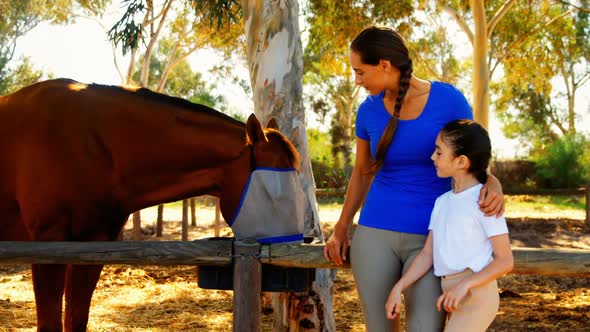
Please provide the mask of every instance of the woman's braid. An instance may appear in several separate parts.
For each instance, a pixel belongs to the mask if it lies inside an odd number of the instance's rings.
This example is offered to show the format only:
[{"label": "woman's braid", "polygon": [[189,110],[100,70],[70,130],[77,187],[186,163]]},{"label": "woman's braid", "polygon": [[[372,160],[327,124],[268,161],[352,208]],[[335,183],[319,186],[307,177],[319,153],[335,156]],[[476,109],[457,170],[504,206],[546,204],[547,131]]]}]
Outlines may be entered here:
[{"label": "woman's braid", "polygon": [[382,136],[381,137],[376,150],[375,159],[371,172],[376,173],[382,166],[384,162],[386,153],[392,141],[396,131],[404,98],[409,90],[409,85],[413,70],[411,60],[408,60],[408,64],[402,68],[399,85],[399,89],[394,108],[394,113],[388,123]]}]

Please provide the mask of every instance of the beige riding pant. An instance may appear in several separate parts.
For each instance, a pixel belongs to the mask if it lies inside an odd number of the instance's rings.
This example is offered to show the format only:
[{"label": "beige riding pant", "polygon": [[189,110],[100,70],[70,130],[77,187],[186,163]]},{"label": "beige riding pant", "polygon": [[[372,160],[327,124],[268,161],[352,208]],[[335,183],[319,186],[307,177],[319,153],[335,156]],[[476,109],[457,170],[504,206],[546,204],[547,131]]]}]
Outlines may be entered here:
[{"label": "beige riding pant", "polygon": [[[484,332],[494,320],[499,308],[499,297],[497,283],[494,279],[493,281],[470,290],[466,296],[461,302],[457,310],[449,314],[449,317],[444,332],[462,332],[466,331],[475,332]],[[463,279],[469,275],[473,274],[472,270],[468,269],[463,272],[441,278],[441,285],[444,293],[457,284]]]}]

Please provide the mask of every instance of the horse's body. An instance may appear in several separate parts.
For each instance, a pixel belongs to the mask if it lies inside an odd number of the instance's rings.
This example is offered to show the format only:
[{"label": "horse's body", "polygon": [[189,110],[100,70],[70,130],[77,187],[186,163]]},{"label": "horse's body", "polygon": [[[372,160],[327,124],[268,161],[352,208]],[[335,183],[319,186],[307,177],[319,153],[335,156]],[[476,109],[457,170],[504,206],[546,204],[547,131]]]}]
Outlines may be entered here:
[{"label": "horse's body", "polygon": [[[35,84],[8,96],[0,97],[0,221],[0,240],[47,241],[100,241],[116,239],[130,213],[149,206],[204,194],[218,196],[221,201],[221,210],[226,220],[230,219],[238,206],[243,189],[254,166],[291,168],[297,165],[297,156],[291,144],[276,130],[264,130],[252,115],[246,125],[209,108],[142,89],[133,91],[117,87],[81,84],[70,80],[60,79]],[[62,298],[65,290],[66,304],[63,326],[66,331],[85,331],[91,297],[103,266],[63,265],[33,265],[33,279],[36,302],[38,331],[62,331]]]}]

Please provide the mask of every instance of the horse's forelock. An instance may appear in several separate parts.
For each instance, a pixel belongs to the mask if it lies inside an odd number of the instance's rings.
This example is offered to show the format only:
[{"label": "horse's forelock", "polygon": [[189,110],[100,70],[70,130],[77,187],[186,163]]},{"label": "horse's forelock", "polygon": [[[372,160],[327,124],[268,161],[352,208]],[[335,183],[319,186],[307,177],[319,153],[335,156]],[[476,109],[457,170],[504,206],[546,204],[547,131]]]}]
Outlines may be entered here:
[{"label": "horse's forelock", "polygon": [[297,150],[293,144],[288,140],[286,136],[279,131],[274,129],[264,129],[268,139],[271,140],[274,138],[278,139],[284,149],[287,151],[288,155],[289,161],[293,166],[299,170],[300,161],[299,158],[299,154]]}]

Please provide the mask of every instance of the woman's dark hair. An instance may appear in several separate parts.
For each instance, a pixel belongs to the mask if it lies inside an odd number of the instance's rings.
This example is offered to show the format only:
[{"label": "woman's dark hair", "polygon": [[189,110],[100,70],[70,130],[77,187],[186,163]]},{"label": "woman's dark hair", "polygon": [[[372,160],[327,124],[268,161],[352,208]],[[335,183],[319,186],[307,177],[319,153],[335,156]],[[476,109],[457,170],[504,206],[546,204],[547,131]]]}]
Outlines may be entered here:
[{"label": "woman's dark hair", "polygon": [[371,173],[376,172],[383,164],[386,152],[392,141],[396,130],[404,97],[405,97],[408,90],[411,77],[413,71],[411,59],[403,38],[396,32],[389,28],[373,26],[364,30],[351,42],[350,49],[360,56],[362,63],[372,65],[378,65],[380,60],[387,60],[401,72],[400,76],[399,89],[394,108],[394,114],[387,125],[377,147],[374,164]]},{"label": "woman's dark hair", "polygon": [[487,183],[487,170],[491,156],[491,143],[487,130],[473,120],[454,120],[444,126],[440,133],[442,140],[452,148],[455,157],[463,155],[469,159],[470,165],[468,172],[476,176],[479,182],[483,183]]}]

